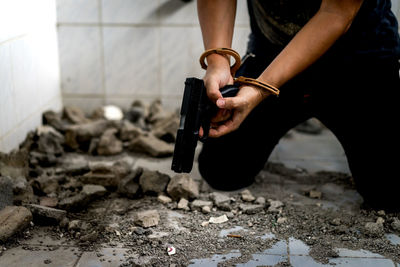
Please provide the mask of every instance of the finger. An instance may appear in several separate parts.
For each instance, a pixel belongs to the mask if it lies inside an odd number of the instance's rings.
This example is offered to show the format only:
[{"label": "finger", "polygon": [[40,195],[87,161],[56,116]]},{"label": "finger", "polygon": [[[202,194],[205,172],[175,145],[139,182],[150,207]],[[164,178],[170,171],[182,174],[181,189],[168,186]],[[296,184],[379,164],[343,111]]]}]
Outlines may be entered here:
[{"label": "finger", "polygon": [[219,89],[219,85],[218,82],[214,81],[205,80],[205,86],[207,90],[207,95],[214,103],[220,98],[222,98],[222,95]]},{"label": "finger", "polygon": [[199,132],[199,137],[202,138],[204,134],[204,131],[202,127],[200,127]]},{"label": "finger", "polygon": [[227,120],[228,119],[231,117],[231,111],[226,109],[219,109],[217,114],[211,119],[211,122],[216,123]]},{"label": "finger", "polygon": [[219,137],[227,134],[238,129],[240,125],[243,121],[245,117],[243,113],[237,112],[235,112],[232,117],[232,119],[226,121],[222,124],[220,124],[210,130],[209,136],[212,137]]},{"label": "finger", "polygon": [[244,101],[242,97],[238,96],[235,97],[219,98],[216,103],[217,106],[222,109],[222,108],[227,109],[235,109],[243,105]]}]

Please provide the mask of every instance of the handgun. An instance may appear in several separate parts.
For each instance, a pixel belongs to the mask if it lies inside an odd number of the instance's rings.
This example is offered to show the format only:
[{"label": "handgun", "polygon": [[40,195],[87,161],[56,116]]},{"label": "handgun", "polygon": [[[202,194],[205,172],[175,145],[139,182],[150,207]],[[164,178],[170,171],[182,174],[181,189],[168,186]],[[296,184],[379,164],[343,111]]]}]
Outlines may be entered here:
[{"label": "handgun", "polygon": [[[203,80],[195,78],[187,78],[185,82],[185,88],[180,113],[180,124],[178,128],[171,169],[178,173],[188,173],[192,170],[195,151],[198,140],[204,142],[208,136],[212,117],[215,116],[218,111],[218,107],[208,98]],[[220,91],[223,97],[234,97],[240,89],[238,84],[233,85],[228,85],[220,89]],[[203,136],[199,139],[199,132],[201,126],[203,129]]]}]

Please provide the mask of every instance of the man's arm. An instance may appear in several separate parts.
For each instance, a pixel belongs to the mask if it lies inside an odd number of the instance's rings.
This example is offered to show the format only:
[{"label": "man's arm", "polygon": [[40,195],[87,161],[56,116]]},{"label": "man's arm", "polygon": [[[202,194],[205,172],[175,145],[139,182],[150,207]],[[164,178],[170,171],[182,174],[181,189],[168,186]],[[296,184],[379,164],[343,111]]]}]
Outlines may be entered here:
[{"label": "man's arm", "polygon": [[[234,25],[236,9],[236,0],[198,0],[198,15],[202,33],[205,50],[213,48],[231,47]],[[223,97],[218,90],[228,84],[233,84],[233,78],[230,73],[230,63],[228,57],[218,54],[210,54],[206,59],[208,66],[204,80],[208,96],[214,102]]]},{"label": "man's arm", "polygon": [[278,88],[295,76],[307,68],[319,58],[347,31],[361,6],[363,0],[323,0],[320,9],[289,43],[260,76],[258,79],[270,83]]},{"label": "man's arm", "polygon": [[[260,81],[268,83],[278,88],[307,68],[317,60],[347,31],[361,6],[363,0],[323,0],[319,10],[296,35],[258,78]],[[210,137],[219,137],[237,129],[250,111],[270,94],[263,92],[253,87],[243,85],[236,97],[220,99],[216,102],[219,108],[233,110],[233,116],[217,127],[210,130]]]}]

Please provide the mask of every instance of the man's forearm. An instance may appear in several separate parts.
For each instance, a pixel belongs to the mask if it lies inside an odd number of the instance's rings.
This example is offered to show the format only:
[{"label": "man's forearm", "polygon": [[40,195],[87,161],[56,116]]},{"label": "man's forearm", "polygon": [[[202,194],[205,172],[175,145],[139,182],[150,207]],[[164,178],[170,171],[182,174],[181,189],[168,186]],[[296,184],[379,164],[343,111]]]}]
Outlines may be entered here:
[{"label": "man's forearm", "polygon": [[353,0],[355,12],[344,14],[328,8],[321,8],[316,14],[298,33],[259,77],[260,80],[271,84],[279,88],[288,81],[307,68],[317,60],[347,31],[363,0]]},{"label": "man's forearm", "polygon": [[[203,37],[203,41],[205,49],[226,47],[230,49],[232,41],[235,17],[236,9],[236,0],[198,0],[198,15]],[[213,54],[207,57],[208,62],[215,58],[220,58],[220,55]]]}]

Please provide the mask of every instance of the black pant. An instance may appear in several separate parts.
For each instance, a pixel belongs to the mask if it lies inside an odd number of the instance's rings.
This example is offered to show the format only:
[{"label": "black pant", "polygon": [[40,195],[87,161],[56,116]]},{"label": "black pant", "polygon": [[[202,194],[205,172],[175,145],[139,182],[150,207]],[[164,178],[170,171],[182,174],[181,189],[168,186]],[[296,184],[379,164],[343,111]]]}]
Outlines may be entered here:
[{"label": "black pant", "polygon": [[[314,116],[335,134],[344,149],[359,193],[370,203],[378,207],[400,207],[399,187],[400,177],[398,166],[400,137],[396,129],[399,122],[400,100],[399,96],[400,86],[398,58],[376,59],[367,55],[350,57],[330,51],[308,69],[280,88],[281,92],[279,97],[270,96],[251,112],[238,130],[220,138],[210,139],[205,143],[199,157],[199,170],[204,179],[213,187],[220,190],[236,190],[252,184],[256,175],[262,170],[276,144],[285,133],[298,124]],[[261,46],[253,41],[248,50],[257,56],[244,62],[237,74],[257,78],[281,49],[265,43]]]}]

